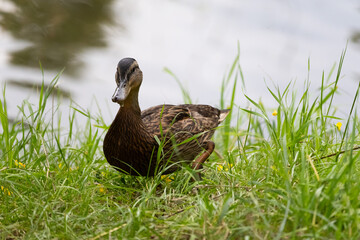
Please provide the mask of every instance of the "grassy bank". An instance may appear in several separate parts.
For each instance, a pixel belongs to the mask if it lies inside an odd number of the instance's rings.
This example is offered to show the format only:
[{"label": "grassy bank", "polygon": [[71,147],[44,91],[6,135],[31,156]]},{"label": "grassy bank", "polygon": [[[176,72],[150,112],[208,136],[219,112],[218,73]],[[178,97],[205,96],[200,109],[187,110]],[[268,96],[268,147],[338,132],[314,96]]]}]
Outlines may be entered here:
[{"label": "grassy bank", "polygon": [[[328,77],[322,76],[322,86],[316,94],[310,97],[308,79],[303,91],[295,96],[290,84],[285,90],[269,89],[269,93],[277,103],[277,109],[267,109],[262,103],[247,96],[249,108],[240,108],[248,104],[235,102],[237,84],[243,80],[237,57],[222,85],[220,107],[233,107],[232,115],[218,131],[215,137],[218,154],[213,154],[205,166],[203,180],[199,182],[191,182],[191,170],[185,169],[166,177],[158,176],[151,178],[125,176],[110,168],[102,154],[102,141],[106,127],[101,117],[71,106],[68,118],[68,127],[61,130],[59,121],[54,121],[52,117],[56,112],[56,107],[49,106],[59,75],[55,77],[50,87],[41,89],[37,104],[25,102],[19,108],[20,115],[15,123],[8,122],[5,88],[0,103],[1,134],[0,139],[0,239],[54,239],[150,239],[296,239],[300,238],[319,239],[360,239],[360,216],[360,175],[359,166],[360,124],[356,110],[359,88],[355,96],[347,119],[337,119],[333,104],[333,99],[340,81],[344,53],[338,64]],[[84,127],[75,127],[76,120],[80,115],[89,117]]]}]

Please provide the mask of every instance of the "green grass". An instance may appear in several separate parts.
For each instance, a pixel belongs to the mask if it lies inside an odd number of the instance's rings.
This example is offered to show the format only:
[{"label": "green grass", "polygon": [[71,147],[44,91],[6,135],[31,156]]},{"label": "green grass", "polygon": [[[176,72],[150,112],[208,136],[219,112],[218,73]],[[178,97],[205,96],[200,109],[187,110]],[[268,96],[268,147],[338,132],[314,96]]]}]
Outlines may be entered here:
[{"label": "green grass", "polygon": [[[7,114],[7,106],[4,86],[0,104],[1,133],[0,138],[0,239],[8,239],[167,239],[360,239],[360,174],[359,169],[360,121],[355,109],[358,101],[359,88],[353,99],[352,107],[346,119],[338,119],[332,101],[337,92],[337,86],[341,86],[341,70],[345,53],[343,53],[336,68],[331,71],[328,77],[322,76],[322,87],[310,96],[310,79],[306,81],[302,92],[296,95],[290,84],[283,90],[268,88],[269,94],[277,103],[276,116],[260,102],[246,95],[247,103],[236,102],[238,78],[245,82],[237,56],[222,85],[220,107],[233,107],[232,115],[217,132],[214,140],[218,154],[213,154],[204,168],[203,181],[191,182],[191,170],[186,168],[167,177],[158,176],[151,178],[125,176],[108,166],[102,152],[102,141],[107,127],[100,115],[95,115],[71,104],[66,128],[60,128],[60,119],[56,104],[48,106],[56,97],[56,84],[60,76],[56,76],[49,87],[40,89],[38,104],[24,102],[19,108],[18,122],[10,123]],[[87,125],[80,127],[76,126],[76,118],[87,116]],[[185,89],[181,88],[187,101],[192,101]],[[344,123],[340,131],[334,124],[338,122]]]}]

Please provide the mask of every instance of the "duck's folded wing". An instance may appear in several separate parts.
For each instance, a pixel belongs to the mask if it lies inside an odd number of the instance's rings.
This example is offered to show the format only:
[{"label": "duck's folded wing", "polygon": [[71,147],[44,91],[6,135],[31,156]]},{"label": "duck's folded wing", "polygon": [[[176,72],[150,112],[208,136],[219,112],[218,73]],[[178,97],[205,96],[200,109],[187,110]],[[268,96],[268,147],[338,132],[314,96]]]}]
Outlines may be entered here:
[{"label": "duck's folded wing", "polygon": [[[158,105],[145,110],[142,113],[142,118],[143,122],[147,129],[150,134],[159,136],[163,134],[166,134],[173,124],[178,121],[185,118],[189,118],[190,116],[187,109],[172,105]],[[159,123],[161,118],[161,124]]]},{"label": "duck's folded wing", "polygon": [[[183,132],[187,132],[193,134],[197,134],[204,131],[210,130],[214,128],[220,123],[219,120],[220,110],[207,105],[199,105],[185,104],[183,105],[160,105],[147,109],[142,112],[142,119],[147,130],[150,134],[159,136],[167,134],[170,130],[172,133]],[[161,120],[161,126],[160,123],[160,118]]]}]

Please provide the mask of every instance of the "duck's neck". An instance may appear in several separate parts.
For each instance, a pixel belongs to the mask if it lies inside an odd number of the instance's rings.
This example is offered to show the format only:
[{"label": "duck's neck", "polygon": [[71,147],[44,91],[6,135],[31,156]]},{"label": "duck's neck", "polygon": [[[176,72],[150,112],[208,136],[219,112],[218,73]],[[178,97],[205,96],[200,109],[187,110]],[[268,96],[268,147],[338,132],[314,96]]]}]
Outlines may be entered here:
[{"label": "duck's neck", "polygon": [[143,132],[145,129],[141,116],[141,112],[138,101],[138,91],[132,91],[127,97],[123,104],[121,105],[119,110],[112,124],[113,126],[114,131],[118,131],[123,133],[121,134],[130,134],[133,132],[139,131]]},{"label": "duck's neck", "polygon": [[134,91],[131,91],[124,102],[119,111],[123,111],[135,113],[133,114],[137,115],[141,120],[141,112],[138,101],[138,89]]}]

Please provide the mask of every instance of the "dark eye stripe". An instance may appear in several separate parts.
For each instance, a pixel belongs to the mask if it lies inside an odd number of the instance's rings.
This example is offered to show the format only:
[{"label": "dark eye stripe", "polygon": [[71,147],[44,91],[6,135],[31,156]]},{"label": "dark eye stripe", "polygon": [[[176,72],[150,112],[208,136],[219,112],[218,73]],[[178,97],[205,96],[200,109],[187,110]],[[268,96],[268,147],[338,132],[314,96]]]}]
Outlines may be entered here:
[{"label": "dark eye stripe", "polygon": [[131,71],[129,71],[128,75],[128,79],[129,79],[131,75],[135,72],[136,69],[138,69],[138,67],[134,67]]}]

